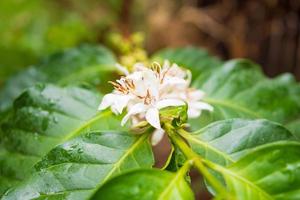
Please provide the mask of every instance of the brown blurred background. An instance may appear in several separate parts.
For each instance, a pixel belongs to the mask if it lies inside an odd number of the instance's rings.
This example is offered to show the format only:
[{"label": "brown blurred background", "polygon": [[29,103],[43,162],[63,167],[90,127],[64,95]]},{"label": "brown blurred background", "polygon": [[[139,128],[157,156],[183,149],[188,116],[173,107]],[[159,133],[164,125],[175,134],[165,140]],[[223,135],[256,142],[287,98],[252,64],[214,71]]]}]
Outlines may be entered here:
[{"label": "brown blurred background", "polygon": [[189,44],[199,46],[204,46],[211,52],[220,56],[225,59],[244,57],[252,59],[261,64],[268,75],[273,76],[283,72],[289,72],[294,73],[300,80],[300,22],[299,18],[300,0],[187,0],[183,1],[161,0],[156,1],[151,1],[147,14],[148,33],[147,48],[151,53],[160,48],[168,46],[180,46]]}]

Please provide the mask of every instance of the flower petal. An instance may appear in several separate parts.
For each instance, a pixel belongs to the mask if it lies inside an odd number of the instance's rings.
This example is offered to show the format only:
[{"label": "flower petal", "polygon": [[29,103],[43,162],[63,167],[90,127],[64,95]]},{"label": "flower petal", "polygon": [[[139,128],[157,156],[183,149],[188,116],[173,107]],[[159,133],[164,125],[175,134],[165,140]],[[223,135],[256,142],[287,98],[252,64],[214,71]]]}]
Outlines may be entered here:
[{"label": "flower petal", "polygon": [[146,69],[149,69],[142,63],[137,63],[133,65],[134,72],[135,71],[142,71]]},{"label": "flower petal", "polygon": [[121,122],[121,126],[125,126],[124,125],[132,115],[133,115],[144,112],[146,110],[146,106],[142,103],[137,103],[139,104],[134,104],[136,105],[132,106],[128,113],[124,116]]},{"label": "flower petal", "polygon": [[198,109],[206,110],[211,111],[213,111],[214,108],[209,104],[208,103],[200,102],[195,102],[191,107]]},{"label": "flower petal", "polygon": [[191,71],[187,69],[186,74],[186,80],[188,85],[190,85],[192,80],[192,75]]},{"label": "flower petal", "polygon": [[129,75],[129,72],[127,68],[117,63],[115,64],[117,65],[115,65],[117,69],[118,70],[125,75]]},{"label": "flower petal", "polygon": [[159,100],[161,101],[157,102],[156,107],[159,109],[164,108],[170,106],[180,106],[185,104],[185,102],[181,100],[175,99],[162,99],[164,100]]},{"label": "flower petal", "polygon": [[203,91],[199,90],[193,90],[189,92],[188,95],[190,99],[194,100],[198,100],[202,99],[205,95],[205,93]]},{"label": "flower petal", "polygon": [[123,110],[127,105],[129,101],[133,98],[131,95],[120,95],[116,98],[118,99],[115,99],[115,104],[113,105],[116,110],[117,110],[119,114],[121,114]]},{"label": "flower petal", "polygon": [[187,113],[189,118],[196,118],[200,116],[202,112],[202,111],[198,109],[188,108],[188,112]]},{"label": "flower petal", "polygon": [[98,108],[98,110],[103,110],[107,108],[113,104],[114,103],[115,95],[116,94],[109,93],[111,94],[106,94],[103,98]]},{"label": "flower petal", "polygon": [[188,84],[188,82],[184,79],[176,77],[166,77],[163,82],[163,87],[170,86],[174,87],[175,86],[187,86]]},{"label": "flower petal", "polygon": [[154,146],[158,144],[162,139],[164,135],[164,132],[166,132],[162,129],[156,129],[153,133],[151,139],[152,146],[153,144]]},{"label": "flower petal", "polygon": [[116,114],[121,114],[124,108],[125,107],[126,107],[128,103],[133,97],[130,95],[126,95],[110,93],[104,96],[101,103],[100,104],[98,108],[98,110],[103,110],[111,106],[111,110]]},{"label": "flower petal", "polygon": [[147,120],[149,124],[158,129],[161,129],[159,115],[159,110],[157,108],[153,108],[153,106],[151,109],[150,107],[146,113],[146,120]]}]

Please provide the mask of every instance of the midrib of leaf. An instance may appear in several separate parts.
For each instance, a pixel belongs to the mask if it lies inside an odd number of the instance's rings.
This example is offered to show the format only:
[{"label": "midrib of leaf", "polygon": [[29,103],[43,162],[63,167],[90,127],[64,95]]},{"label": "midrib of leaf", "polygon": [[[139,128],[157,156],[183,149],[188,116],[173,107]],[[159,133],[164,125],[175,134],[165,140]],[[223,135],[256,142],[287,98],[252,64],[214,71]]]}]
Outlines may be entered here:
[{"label": "midrib of leaf", "polygon": [[124,161],[136,148],[140,146],[142,142],[143,142],[148,138],[149,134],[145,133],[143,133],[132,146],[128,149],[124,155],[122,155],[122,156],[117,163],[115,163],[113,167],[103,180],[97,185],[95,187],[93,190],[94,190],[88,197],[87,199],[91,199],[91,198],[97,191],[115,172],[121,165]]},{"label": "midrib of leaf", "polygon": [[69,83],[73,80],[79,79],[77,78],[80,77],[84,77],[93,74],[98,74],[96,73],[101,72],[108,71],[106,72],[115,71],[113,68],[107,67],[110,65],[100,65],[102,64],[98,65],[87,66],[81,69],[80,69],[74,73],[69,74],[71,75],[66,75],[65,77],[60,80],[59,80],[57,84],[62,85]]},{"label": "midrib of leaf", "polygon": [[227,160],[231,163],[232,163],[236,162],[230,157],[226,154],[225,154],[212,146],[194,137],[189,134],[188,134],[183,131],[179,131],[180,135],[188,141],[189,141],[189,140],[194,142],[200,145],[205,147],[206,148],[211,150],[221,155]]},{"label": "midrib of leaf", "polygon": [[251,110],[241,106],[233,103],[233,102],[223,100],[219,100],[211,98],[205,98],[204,101],[211,104],[214,104],[230,108],[234,110],[235,110],[251,115],[252,117],[259,118],[263,118],[263,117],[256,113]]},{"label": "midrib of leaf", "polygon": [[78,136],[81,132],[83,130],[92,124],[96,121],[113,113],[109,110],[106,111],[102,112],[101,112],[96,115],[85,123],[83,124],[79,127],[69,134],[65,135],[67,136],[63,138],[61,142],[62,143],[74,137]]},{"label": "midrib of leaf", "polygon": [[256,190],[266,198],[266,199],[273,200],[273,198],[267,193],[262,189],[255,184],[251,182],[243,177],[238,175],[238,174],[233,173],[232,171],[225,168],[221,166],[209,161],[205,159],[202,159],[203,163],[204,162],[211,168],[222,174],[226,174],[225,175],[226,178],[226,175],[230,175],[230,176],[235,178],[244,183],[244,184],[249,186]]},{"label": "midrib of leaf", "polygon": [[186,174],[186,170],[182,168],[186,168],[185,167],[184,165],[175,175],[172,180],[168,185],[166,189],[159,195],[158,200],[164,200],[165,198],[165,197],[172,188],[172,186],[176,184],[176,181],[183,177],[184,175],[185,172]]}]

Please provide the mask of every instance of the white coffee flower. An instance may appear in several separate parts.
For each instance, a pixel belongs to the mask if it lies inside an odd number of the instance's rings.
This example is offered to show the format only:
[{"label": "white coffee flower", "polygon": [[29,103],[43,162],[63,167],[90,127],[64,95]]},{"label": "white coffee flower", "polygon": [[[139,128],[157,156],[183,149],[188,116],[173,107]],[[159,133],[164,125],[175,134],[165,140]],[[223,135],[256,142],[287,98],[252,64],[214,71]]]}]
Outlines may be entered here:
[{"label": "white coffee flower", "polygon": [[111,93],[104,96],[98,110],[103,110],[109,107],[116,114],[121,114],[126,107],[127,109],[127,113],[121,121],[122,126],[131,118],[133,123],[137,123],[140,121],[145,120],[152,126],[157,129],[152,136],[152,144],[157,144],[162,139],[164,131],[161,127],[159,113],[160,109],[171,106],[180,106],[187,103],[188,107],[188,117],[192,118],[199,117],[202,110],[207,110],[212,111],[213,107],[208,104],[201,101],[204,96],[204,92],[189,87],[191,80],[191,75],[190,71],[182,69],[176,64],[170,65],[169,61],[165,61],[162,67],[156,62],[149,67],[139,63],[133,66],[133,72],[131,73],[125,68],[120,65],[116,65],[118,69],[126,75],[115,82],[109,82],[114,86],[115,90]]}]

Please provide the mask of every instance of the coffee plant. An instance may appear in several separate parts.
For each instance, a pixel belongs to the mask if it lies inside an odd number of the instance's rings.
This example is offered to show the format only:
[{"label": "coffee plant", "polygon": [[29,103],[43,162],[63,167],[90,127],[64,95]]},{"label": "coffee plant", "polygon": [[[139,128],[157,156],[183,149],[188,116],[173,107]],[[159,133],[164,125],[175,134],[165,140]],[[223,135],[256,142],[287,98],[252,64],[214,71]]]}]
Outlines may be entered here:
[{"label": "coffee plant", "polygon": [[[260,200],[271,199],[300,199],[300,110],[300,86],[291,74],[283,74],[274,78],[269,78],[264,75],[259,65],[245,59],[239,59],[224,61],[210,55],[204,50],[192,47],[161,50],[142,62],[124,66],[110,50],[102,46],[83,45],[44,58],[41,62],[22,71],[8,79],[0,90],[0,195],[2,200],[57,199],[103,199],[107,200],[136,199],[184,200],[195,199],[191,184],[189,173],[191,169],[197,170],[204,179],[205,186],[216,199]],[[173,147],[162,169],[154,168],[154,159],[152,146],[160,142],[165,134]]]}]

